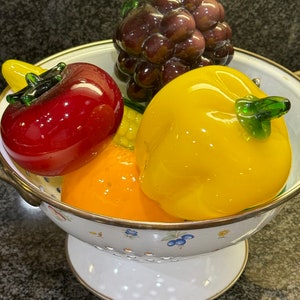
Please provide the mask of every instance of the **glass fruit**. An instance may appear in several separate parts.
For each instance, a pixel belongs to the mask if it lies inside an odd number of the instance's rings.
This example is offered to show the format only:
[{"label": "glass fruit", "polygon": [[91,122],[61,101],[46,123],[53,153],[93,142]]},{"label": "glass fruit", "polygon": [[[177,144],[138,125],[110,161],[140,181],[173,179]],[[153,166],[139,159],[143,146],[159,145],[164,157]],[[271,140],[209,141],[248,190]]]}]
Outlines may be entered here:
[{"label": "glass fruit", "polygon": [[225,13],[222,4],[215,0],[127,0],[122,9],[122,18],[115,31],[114,38],[114,45],[118,52],[118,57],[115,68],[116,73],[120,79],[127,82],[127,91],[128,97],[135,101],[148,103],[159,89],[174,78],[192,69],[213,64],[227,65],[231,61],[234,51],[231,41],[232,33],[230,26],[224,20]]}]

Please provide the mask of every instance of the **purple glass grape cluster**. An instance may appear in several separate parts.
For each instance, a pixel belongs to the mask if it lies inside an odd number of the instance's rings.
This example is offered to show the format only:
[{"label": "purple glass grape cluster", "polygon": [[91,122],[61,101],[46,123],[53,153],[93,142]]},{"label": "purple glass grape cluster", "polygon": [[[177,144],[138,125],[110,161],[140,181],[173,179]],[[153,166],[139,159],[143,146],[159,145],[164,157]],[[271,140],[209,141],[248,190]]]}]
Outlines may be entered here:
[{"label": "purple glass grape cluster", "polygon": [[176,77],[192,69],[213,64],[227,65],[231,61],[234,51],[231,41],[232,33],[230,26],[224,20],[224,9],[221,3],[215,0],[129,0],[124,4],[122,19],[115,32],[114,39],[114,45],[118,52],[118,57],[115,67],[115,72],[120,79],[127,82],[127,95],[132,100],[148,103],[159,89]]}]

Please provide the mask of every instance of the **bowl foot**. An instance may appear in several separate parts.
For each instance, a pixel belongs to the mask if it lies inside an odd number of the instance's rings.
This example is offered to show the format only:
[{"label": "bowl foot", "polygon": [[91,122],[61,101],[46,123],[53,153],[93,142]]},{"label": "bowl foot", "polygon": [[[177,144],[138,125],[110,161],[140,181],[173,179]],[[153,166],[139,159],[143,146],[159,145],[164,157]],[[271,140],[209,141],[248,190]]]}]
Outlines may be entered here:
[{"label": "bowl foot", "polygon": [[102,251],[69,235],[67,238],[66,247],[67,258],[71,268],[78,280],[90,291],[103,299],[112,299],[116,300],[127,299],[139,299],[148,300],[153,299],[162,300],[189,299],[213,299],[219,296],[227,290],[235,283],[242,273],[245,267],[248,256],[248,245],[247,241],[241,242],[235,245],[210,253],[197,256],[176,262],[154,263],[135,261],[121,257]]}]

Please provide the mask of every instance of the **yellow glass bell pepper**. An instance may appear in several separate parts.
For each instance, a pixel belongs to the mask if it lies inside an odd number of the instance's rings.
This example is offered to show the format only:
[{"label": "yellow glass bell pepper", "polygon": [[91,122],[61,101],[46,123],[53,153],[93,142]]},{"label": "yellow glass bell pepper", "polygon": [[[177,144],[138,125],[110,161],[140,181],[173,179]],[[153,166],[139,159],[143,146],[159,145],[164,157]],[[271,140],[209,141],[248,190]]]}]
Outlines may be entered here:
[{"label": "yellow glass bell pepper", "polygon": [[169,83],[152,99],[143,116],[137,135],[135,148],[140,177],[141,188],[147,196],[159,202],[162,208],[170,214],[186,220],[202,220],[231,215],[271,200],[285,187],[291,165],[291,148],[284,118],[278,118],[290,109],[290,103],[287,99],[279,97],[269,97],[244,74],[230,67],[218,66],[210,66],[194,70],[180,76]]}]

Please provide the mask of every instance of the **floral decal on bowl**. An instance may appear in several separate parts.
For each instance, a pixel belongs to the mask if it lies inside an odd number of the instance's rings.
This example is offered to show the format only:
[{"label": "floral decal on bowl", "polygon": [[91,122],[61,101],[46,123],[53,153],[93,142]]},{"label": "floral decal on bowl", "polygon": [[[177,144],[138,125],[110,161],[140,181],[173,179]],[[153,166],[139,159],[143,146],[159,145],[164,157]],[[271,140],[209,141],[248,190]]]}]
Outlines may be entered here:
[{"label": "floral decal on bowl", "polygon": [[226,229],[224,230],[223,230],[219,232],[218,233],[218,237],[220,238],[224,238],[229,234],[230,230]]},{"label": "floral decal on bowl", "polygon": [[138,232],[136,230],[130,229],[126,229],[124,233],[126,237],[133,238],[137,238],[138,236]]},{"label": "floral decal on bowl", "polygon": [[181,232],[175,231],[177,232],[169,232],[167,236],[165,236],[162,240],[164,243],[165,241],[167,242],[167,246],[171,247],[176,246],[182,246],[186,244],[188,240],[193,239],[194,237],[194,235],[186,233],[187,232]]},{"label": "floral decal on bowl", "polygon": [[54,216],[56,220],[63,222],[67,221],[71,221],[71,218],[66,215],[61,211],[59,209],[55,208],[50,205],[48,205],[48,211]]},{"label": "floral decal on bowl", "polygon": [[88,233],[94,236],[98,236],[96,237],[102,238],[103,237],[103,233],[101,232],[97,232],[91,231]]}]

